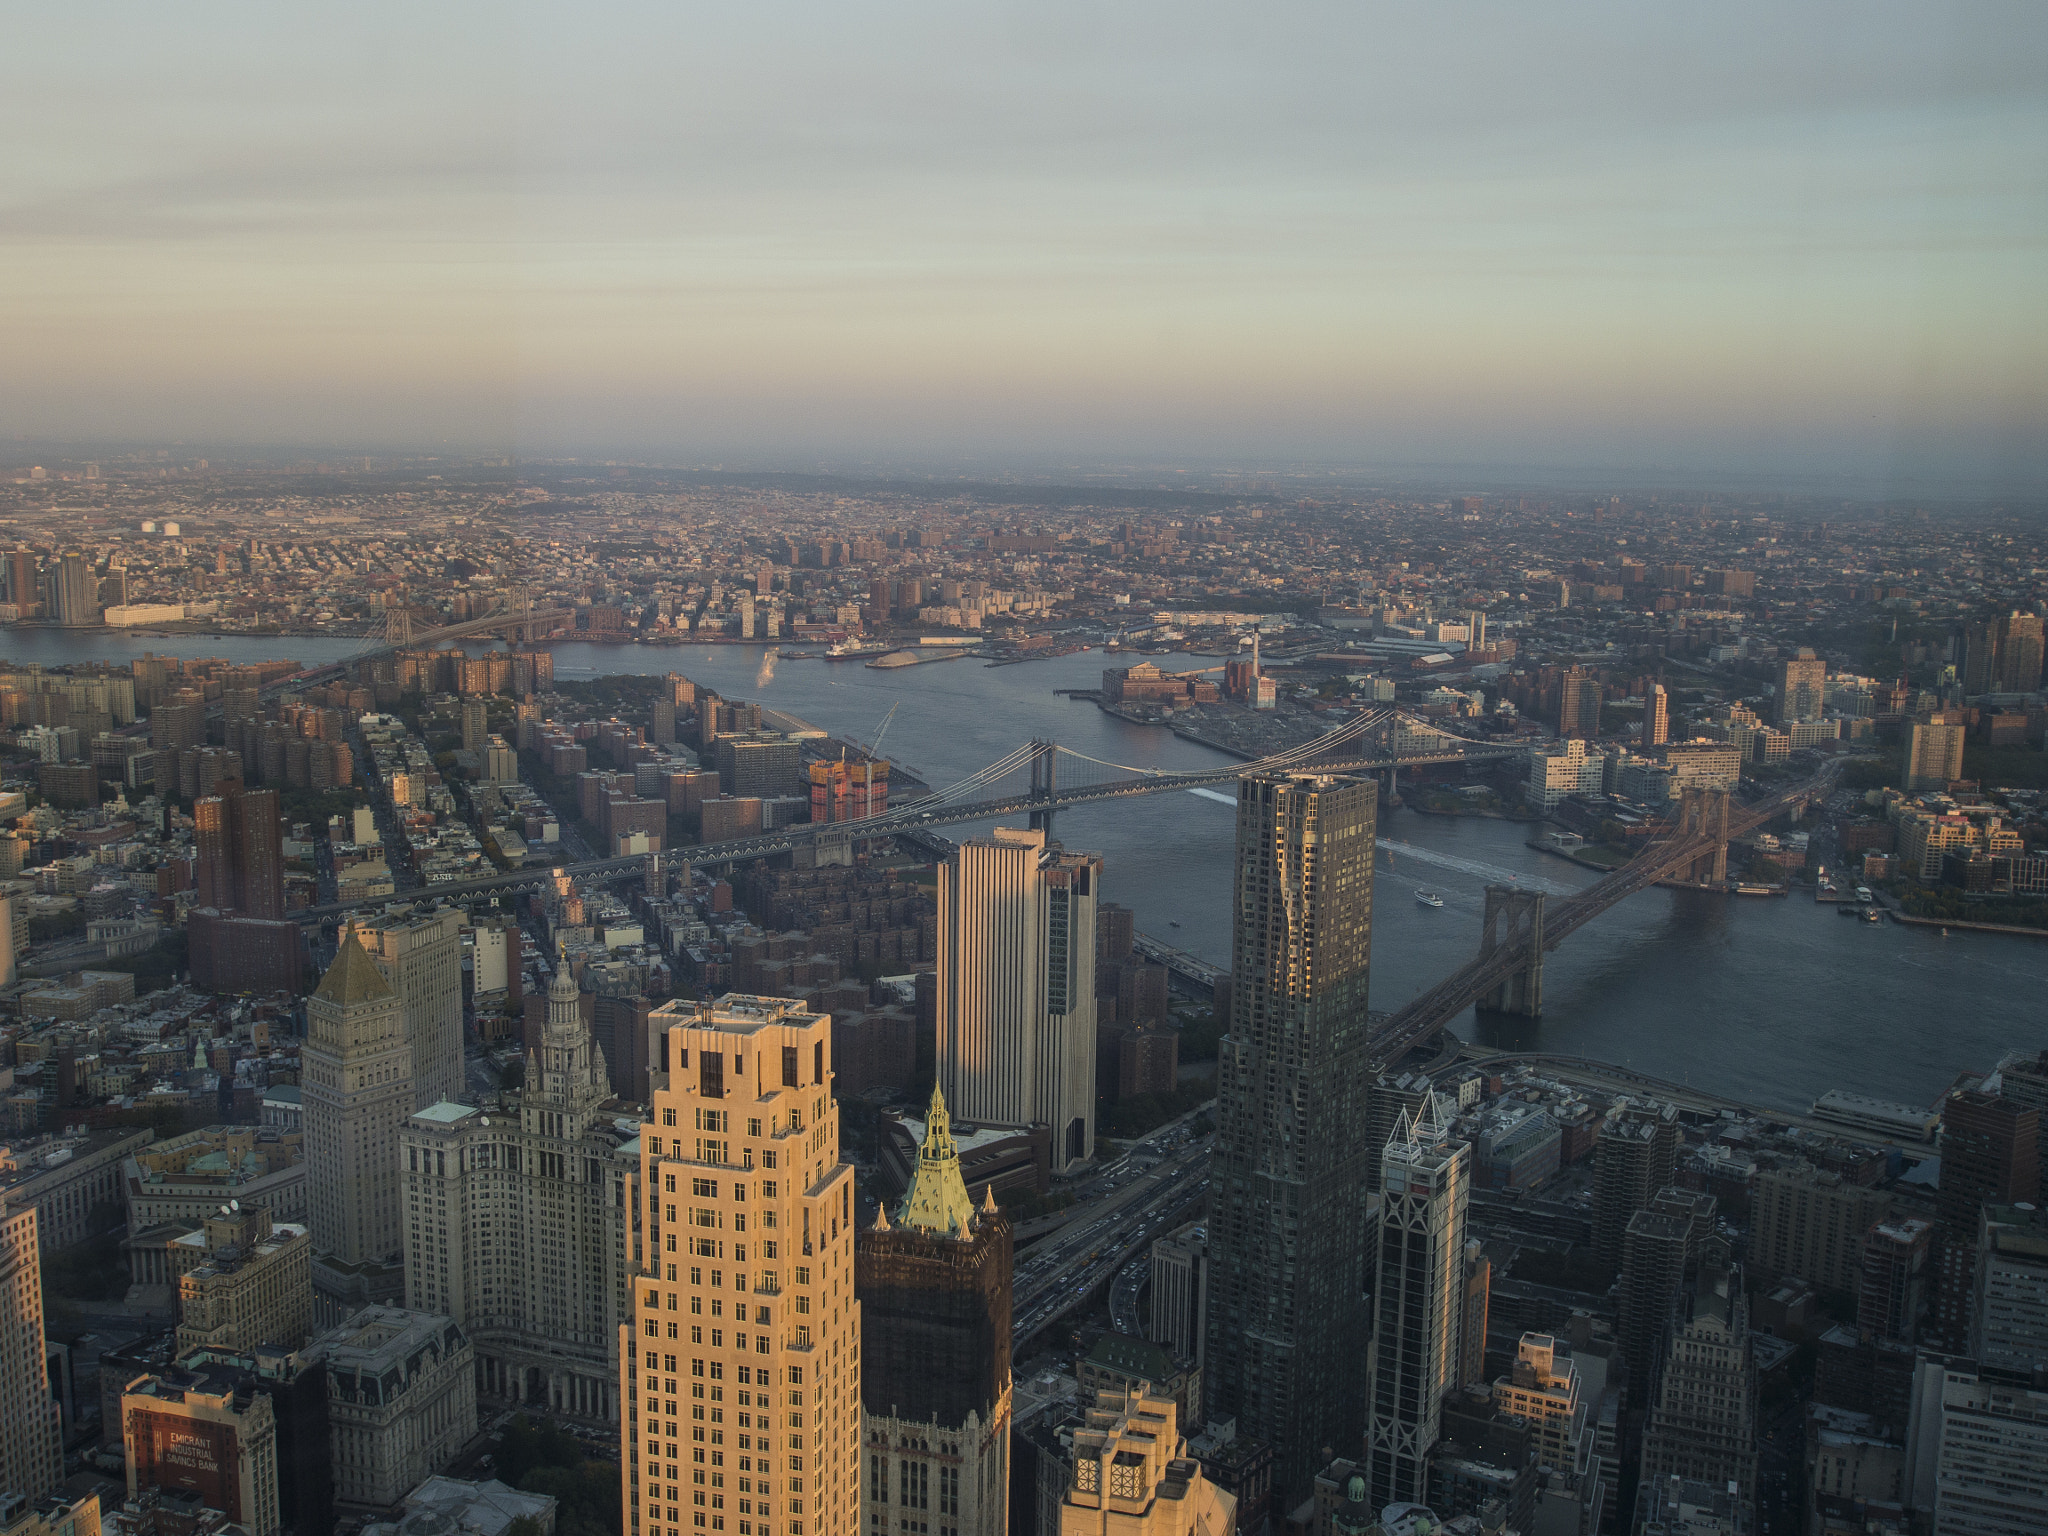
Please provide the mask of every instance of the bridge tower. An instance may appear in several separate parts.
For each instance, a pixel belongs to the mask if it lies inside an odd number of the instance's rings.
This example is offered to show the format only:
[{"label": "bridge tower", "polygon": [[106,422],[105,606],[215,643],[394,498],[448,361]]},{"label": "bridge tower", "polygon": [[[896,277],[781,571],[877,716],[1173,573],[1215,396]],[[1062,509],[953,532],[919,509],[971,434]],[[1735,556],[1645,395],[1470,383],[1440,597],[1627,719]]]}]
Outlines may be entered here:
[{"label": "bridge tower", "polygon": [[1679,835],[1685,838],[1710,838],[1713,845],[1695,858],[1687,868],[1685,878],[1695,884],[1718,884],[1726,881],[1729,808],[1729,791],[1725,788],[1689,786],[1681,791],[1679,814]]},{"label": "bridge tower", "polygon": [[413,642],[412,616],[409,607],[401,605],[387,609],[385,625],[385,643],[396,649],[403,649],[411,646]]},{"label": "bridge tower", "polygon": [[[1034,750],[1031,762],[1030,799],[1035,802],[1051,800],[1056,792],[1057,746],[1053,741],[1034,739]],[[1030,811],[1029,826],[1035,830],[1044,830],[1049,841],[1052,836],[1054,807],[1047,807]]]},{"label": "bridge tower", "polygon": [[1480,959],[1484,961],[1501,949],[1527,945],[1527,963],[1476,1004],[1482,1010],[1534,1018],[1541,1016],[1544,914],[1544,893],[1508,885],[1490,884],[1485,889],[1485,912]]}]

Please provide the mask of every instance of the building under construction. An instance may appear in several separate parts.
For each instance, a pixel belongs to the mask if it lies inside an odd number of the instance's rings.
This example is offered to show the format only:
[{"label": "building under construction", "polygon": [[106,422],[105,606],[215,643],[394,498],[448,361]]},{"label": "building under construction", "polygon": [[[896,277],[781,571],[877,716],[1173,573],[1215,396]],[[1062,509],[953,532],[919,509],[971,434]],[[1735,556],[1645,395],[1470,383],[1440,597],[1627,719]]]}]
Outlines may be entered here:
[{"label": "building under construction", "polygon": [[887,811],[890,765],[886,760],[864,759],[860,761],[814,761],[808,765],[812,823],[837,823],[861,819]]}]

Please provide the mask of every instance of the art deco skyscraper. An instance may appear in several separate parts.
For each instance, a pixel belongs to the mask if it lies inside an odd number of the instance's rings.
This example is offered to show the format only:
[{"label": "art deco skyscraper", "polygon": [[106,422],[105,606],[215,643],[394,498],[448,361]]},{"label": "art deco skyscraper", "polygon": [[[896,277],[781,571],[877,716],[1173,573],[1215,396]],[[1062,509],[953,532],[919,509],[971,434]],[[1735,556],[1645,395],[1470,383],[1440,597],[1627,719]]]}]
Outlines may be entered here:
[{"label": "art deco skyscraper", "polygon": [[938,869],[938,1081],[963,1121],[1012,1125],[1043,1123],[1053,1128],[1053,1171],[1062,1172],[1093,1156],[1096,1046],[1095,966],[1096,912],[1102,869],[1100,856],[1048,848],[1044,832],[996,828],[991,838],[965,840]]},{"label": "art deco skyscraper", "polygon": [[1368,1474],[1373,1506],[1424,1499],[1428,1485],[1428,1457],[1438,1438],[1443,1396],[1459,1384],[1464,1296],[1464,1241],[1470,1189],[1470,1147],[1448,1134],[1449,1104],[1431,1093],[1411,1117],[1404,1115],[1382,1153],[1382,1196],[1369,1375],[1370,1404],[1366,1441]]},{"label": "art deco skyscraper", "polygon": [[576,982],[565,963],[557,969],[539,1042],[527,1055],[524,1087],[500,1110],[441,1101],[413,1115],[405,1124],[403,1179],[406,1192],[406,1304],[412,1310],[444,1315],[460,1326],[473,1343],[480,1390],[493,1398],[529,1403],[590,1420],[613,1422],[618,1416],[618,1329],[631,1310],[627,1279],[640,1164],[630,1121],[621,1127],[605,1061],[581,1015]]},{"label": "art deco skyscraper", "polygon": [[624,1536],[857,1536],[859,1529],[861,1306],[854,1293],[853,1169],[839,1157],[838,1113],[832,1091],[830,1018],[786,999],[730,994],[711,1004],[669,1002],[650,1019],[662,1040],[649,1120],[640,1138],[644,1220],[630,1322],[620,1333]]},{"label": "art deco skyscraper", "polygon": [[308,1002],[308,1033],[302,1052],[302,1096],[309,1213],[315,1253],[315,1288],[322,1301],[317,1322],[330,1326],[355,1303],[387,1298],[375,1291],[351,1295],[347,1284],[402,1253],[400,1158],[401,1127],[414,1108],[413,1053],[405,1033],[402,1001],[351,930],[344,931],[338,955]]},{"label": "art deco skyscraper", "polygon": [[1643,1441],[1639,1491],[1673,1477],[1729,1488],[1747,1516],[1754,1518],[1757,1472],[1757,1381],[1752,1357],[1742,1270],[1728,1262],[1725,1245],[1711,1243],[1699,1262],[1697,1280],[1683,1297],[1657,1381]]},{"label": "art deco skyscraper", "polygon": [[1377,788],[1370,780],[1284,772],[1249,774],[1239,781],[1230,1034],[1221,1042],[1213,1171],[1207,1380],[1212,1412],[1276,1447],[1276,1474],[1287,1500],[1306,1498],[1324,1447],[1355,1444],[1363,1422],[1364,1152],[1368,1034],[1367,1005]]},{"label": "art deco skyscraper", "polygon": [[885,1209],[856,1239],[856,1289],[862,1308],[863,1453],[865,1460],[863,1531],[869,1536],[918,1536],[934,1525],[962,1536],[1004,1536],[1007,1526],[1011,1400],[1011,1228],[987,1192],[977,1208],[964,1182],[943,1098],[935,1088],[912,1183],[892,1220]]}]

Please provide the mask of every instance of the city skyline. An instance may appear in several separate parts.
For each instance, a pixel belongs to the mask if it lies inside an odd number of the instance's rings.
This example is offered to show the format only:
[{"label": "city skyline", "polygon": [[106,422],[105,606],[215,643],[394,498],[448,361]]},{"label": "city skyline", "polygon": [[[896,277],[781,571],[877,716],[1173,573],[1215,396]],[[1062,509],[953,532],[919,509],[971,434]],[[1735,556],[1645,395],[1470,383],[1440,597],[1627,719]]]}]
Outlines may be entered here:
[{"label": "city skyline", "polygon": [[0,253],[13,274],[0,409],[18,434],[652,455],[790,467],[1282,462],[1361,467],[1755,477],[1914,492],[2023,487],[2041,469],[2044,60],[2048,22],[2031,7],[1753,8],[1684,21],[1589,5],[1533,17],[1482,6],[1429,16],[1319,8],[1253,29],[1227,9],[967,14],[905,5],[783,29],[766,17],[625,13],[617,29],[583,29],[546,5],[466,18],[251,18],[219,8],[134,18],[113,48],[64,12],[27,19],[18,42],[26,67],[0,119],[27,146],[6,186]]}]

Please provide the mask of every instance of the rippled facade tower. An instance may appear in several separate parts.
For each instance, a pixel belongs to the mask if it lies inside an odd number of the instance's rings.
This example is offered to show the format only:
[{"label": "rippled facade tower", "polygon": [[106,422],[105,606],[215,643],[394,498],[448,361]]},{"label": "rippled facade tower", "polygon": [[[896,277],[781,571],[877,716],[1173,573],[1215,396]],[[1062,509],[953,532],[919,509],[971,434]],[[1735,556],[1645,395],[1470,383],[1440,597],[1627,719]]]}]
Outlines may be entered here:
[{"label": "rippled facade tower", "polygon": [[1239,781],[1230,1029],[1220,1050],[1216,1141],[1213,1159],[1208,1377],[1212,1412],[1276,1447],[1276,1475],[1289,1502],[1304,1497],[1329,1448],[1355,1449],[1364,1427],[1362,1384],[1367,1328],[1363,1304],[1366,1191],[1367,1007],[1377,790],[1371,780],[1287,772],[1250,774]]}]

